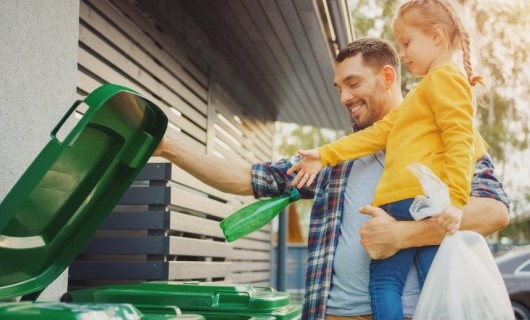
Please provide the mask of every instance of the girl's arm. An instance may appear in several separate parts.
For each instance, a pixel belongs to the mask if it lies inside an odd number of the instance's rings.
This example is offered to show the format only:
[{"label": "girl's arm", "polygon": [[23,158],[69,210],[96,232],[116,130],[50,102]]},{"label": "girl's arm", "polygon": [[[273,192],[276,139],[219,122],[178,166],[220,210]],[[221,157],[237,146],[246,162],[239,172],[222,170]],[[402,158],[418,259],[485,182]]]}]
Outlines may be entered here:
[{"label": "girl's arm", "polygon": [[475,162],[477,158],[474,151],[474,141],[473,120],[474,112],[471,89],[467,79],[455,68],[438,68],[433,71],[426,84],[429,91],[427,95],[428,102],[434,113],[435,119],[441,131],[442,138],[445,148],[445,160],[442,173],[440,178],[448,185],[450,192],[451,204],[460,209],[468,202],[472,175]]},{"label": "girl's arm", "polygon": [[376,122],[371,126],[362,130],[349,135],[332,143],[322,146],[319,150],[319,155],[323,166],[333,166],[339,163],[354,159],[383,150],[385,149],[389,133],[393,126],[398,114],[399,108],[391,110],[383,119]]},{"label": "girl's arm", "polygon": [[298,150],[298,155],[303,157],[301,161],[297,163],[290,168],[287,174],[296,174],[290,185],[299,188],[311,186],[317,175],[325,166],[333,166],[339,163],[354,159],[383,150],[386,146],[387,139],[390,132],[397,117],[398,108],[392,110],[382,119],[376,122],[371,126],[360,131],[353,133],[334,142],[323,146],[319,149],[303,150]]}]

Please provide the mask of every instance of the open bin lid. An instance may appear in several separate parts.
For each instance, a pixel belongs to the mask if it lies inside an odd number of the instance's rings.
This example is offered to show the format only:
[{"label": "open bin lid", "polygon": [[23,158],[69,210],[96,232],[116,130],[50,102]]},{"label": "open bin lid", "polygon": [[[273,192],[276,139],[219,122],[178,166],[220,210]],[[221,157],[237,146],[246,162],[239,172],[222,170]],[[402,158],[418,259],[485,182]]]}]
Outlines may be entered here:
[{"label": "open bin lid", "polygon": [[[167,127],[167,117],[159,107],[130,89],[110,84],[106,84],[98,88],[81,101],[75,103],[51,133],[51,139],[0,204],[0,299],[15,297],[42,290],[58,277],[75,258],[121,198],[161,141]],[[88,107],[83,116],[61,142],[57,135],[60,129],[83,101]]]}]

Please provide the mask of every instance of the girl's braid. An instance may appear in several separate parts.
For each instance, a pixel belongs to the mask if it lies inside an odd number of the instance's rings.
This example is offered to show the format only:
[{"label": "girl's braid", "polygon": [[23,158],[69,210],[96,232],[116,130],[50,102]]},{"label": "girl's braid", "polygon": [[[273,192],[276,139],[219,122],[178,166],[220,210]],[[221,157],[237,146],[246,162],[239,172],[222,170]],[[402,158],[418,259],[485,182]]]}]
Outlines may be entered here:
[{"label": "girl's braid", "polygon": [[466,29],[455,9],[448,1],[442,0],[433,0],[438,2],[449,14],[453,19],[459,32],[461,43],[463,55],[463,62],[464,68],[468,77],[468,80],[471,85],[474,86],[478,83],[482,83],[482,77],[473,74],[473,68],[472,68],[470,55],[471,49],[471,43],[469,33]]}]

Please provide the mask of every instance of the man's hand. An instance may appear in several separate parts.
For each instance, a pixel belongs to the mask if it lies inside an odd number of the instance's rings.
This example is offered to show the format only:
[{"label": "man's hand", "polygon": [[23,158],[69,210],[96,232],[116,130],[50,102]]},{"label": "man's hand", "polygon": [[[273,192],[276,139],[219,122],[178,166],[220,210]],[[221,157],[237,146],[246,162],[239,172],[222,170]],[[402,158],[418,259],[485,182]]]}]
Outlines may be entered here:
[{"label": "man's hand", "polygon": [[400,223],[383,210],[380,208],[367,205],[358,210],[362,213],[372,216],[372,218],[360,228],[359,232],[361,237],[361,242],[371,259],[384,259],[392,256],[400,250],[397,241],[399,234]]},{"label": "man's hand", "polygon": [[319,153],[318,149],[313,149],[309,150],[297,150],[298,155],[303,156],[302,160],[292,166],[286,173],[286,174],[290,175],[297,172],[297,174],[290,184],[292,186],[296,185],[299,189],[305,186],[309,187],[313,182],[317,175],[323,167]]}]

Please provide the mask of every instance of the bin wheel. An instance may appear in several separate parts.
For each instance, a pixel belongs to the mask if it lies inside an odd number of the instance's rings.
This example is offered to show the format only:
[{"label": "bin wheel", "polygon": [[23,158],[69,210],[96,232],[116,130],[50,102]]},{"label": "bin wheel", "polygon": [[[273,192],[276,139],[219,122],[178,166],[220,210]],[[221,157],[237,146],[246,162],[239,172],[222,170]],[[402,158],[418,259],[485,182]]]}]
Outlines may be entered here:
[{"label": "bin wheel", "polygon": [[71,293],[67,292],[65,293],[61,296],[60,301],[61,302],[71,303],[73,301],[73,297]]},{"label": "bin wheel", "polygon": [[512,302],[512,308],[513,308],[516,320],[530,320],[530,312],[527,307],[520,303],[516,302]]}]

